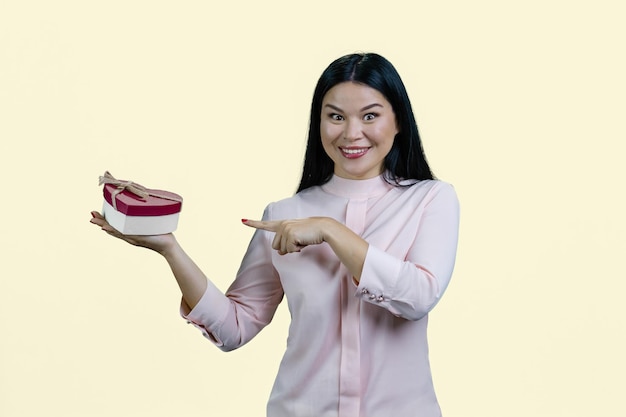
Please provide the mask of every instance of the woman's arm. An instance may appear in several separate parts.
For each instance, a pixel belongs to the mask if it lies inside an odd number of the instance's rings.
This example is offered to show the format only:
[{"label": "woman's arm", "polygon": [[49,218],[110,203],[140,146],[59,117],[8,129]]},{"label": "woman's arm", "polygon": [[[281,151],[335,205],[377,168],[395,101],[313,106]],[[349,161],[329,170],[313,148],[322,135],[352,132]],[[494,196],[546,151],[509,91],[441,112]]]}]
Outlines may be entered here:
[{"label": "woman's arm", "polygon": [[394,243],[402,241],[409,245],[407,255],[401,256],[402,251],[388,252],[387,245],[380,247],[370,245],[363,268],[361,279],[356,292],[363,300],[386,309],[396,316],[411,320],[419,320],[429,313],[441,299],[450,281],[454,267],[459,233],[459,204],[453,186],[438,182],[428,195],[416,221],[417,233],[413,236],[413,227],[404,229],[410,232],[405,235],[400,234],[395,239]]},{"label": "woman's arm", "polygon": [[133,245],[147,248],[159,253],[166,259],[177,281],[183,296],[181,307],[181,314],[222,350],[229,351],[237,348],[248,342],[265,326],[270,322],[283,296],[282,287],[278,276],[271,262],[269,244],[266,237],[260,232],[254,234],[235,280],[225,294],[214,285],[183,250],[172,234],[153,236],[130,236],[121,234],[106,222],[103,216],[93,211],[91,222],[109,234]]},{"label": "woman's arm", "polygon": [[428,200],[419,211],[421,215],[416,218],[417,234],[405,237],[408,253],[398,256],[368,243],[345,226],[331,218],[323,217],[276,221],[263,221],[243,220],[246,225],[276,233],[271,247],[283,255],[292,252],[298,252],[306,246],[327,242],[340,260],[354,277],[356,294],[365,301],[389,310],[394,315],[411,320],[418,320],[425,316],[440,300],[450,280],[455,261],[459,226],[459,206],[455,191],[450,185],[440,183],[429,195]]},{"label": "woman's arm", "polygon": [[122,234],[108,224],[104,217],[99,212],[92,212],[92,218],[90,222],[99,226],[106,232],[111,235],[127,242],[133,245],[147,248],[161,254],[167,261],[174,275],[182,294],[184,301],[190,309],[193,309],[205,292],[207,287],[207,279],[205,275],[193,261],[184,251],[175,238],[173,234],[169,234],[154,236],[131,236]]}]

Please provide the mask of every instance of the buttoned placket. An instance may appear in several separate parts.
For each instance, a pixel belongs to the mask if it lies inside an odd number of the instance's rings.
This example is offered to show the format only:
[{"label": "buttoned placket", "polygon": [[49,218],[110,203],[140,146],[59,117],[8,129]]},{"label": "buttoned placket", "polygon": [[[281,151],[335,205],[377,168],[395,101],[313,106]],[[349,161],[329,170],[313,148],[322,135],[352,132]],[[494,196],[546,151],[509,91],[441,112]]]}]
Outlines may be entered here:
[{"label": "buttoned placket", "polygon": [[[360,344],[360,298],[354,296],[355,290],[352,275],[342,263],[341,300],[341,351],[339,417],[358,417],[360,410],[361,371]],[[349,199],[346,210],[346,226],[358,235],[362,235],[365,225],[365,219],[367,207],[367,198]]]}]

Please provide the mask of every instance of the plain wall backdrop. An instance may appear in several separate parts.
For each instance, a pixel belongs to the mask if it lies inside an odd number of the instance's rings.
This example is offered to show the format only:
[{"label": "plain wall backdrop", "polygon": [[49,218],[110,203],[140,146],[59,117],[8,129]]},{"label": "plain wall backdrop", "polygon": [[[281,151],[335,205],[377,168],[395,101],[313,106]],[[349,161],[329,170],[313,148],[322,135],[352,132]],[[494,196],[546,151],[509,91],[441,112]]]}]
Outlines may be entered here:
[{"label": "plain wall backdrop", "polygon": [[449,290],[430,318],[430,348],[435,385],[445,417],[624,416],[626,411],[622,397],[626,382],[624,304],[626,235],[623,155],[626,150],[625,11],[621,1],[367,1],[266,2],[140,1],[0,1],[0,415],[4,417],[49,416],[261,416],[285,345],[289,314],[282,305],[273,323],[249,344],[234,353],[221,353],[178,316],[179,292],[165,262],[157,255],[111,238],[89,223],[89,211],[102,208],[102,194],[96,180],[105,170],[148,186],[179,192],[185,200],[176,238],[215,283],[225,290],[233,278],[252,233],[239,219],[260,217],[266,204],[292,195],[299,181],[313,87],[323,69],[336,57],[356,51],[375,51],[387,57],[401,73],[412,100],[428,158],[437,176],[455,186],[461,202],[462,219],[457,266]]}]

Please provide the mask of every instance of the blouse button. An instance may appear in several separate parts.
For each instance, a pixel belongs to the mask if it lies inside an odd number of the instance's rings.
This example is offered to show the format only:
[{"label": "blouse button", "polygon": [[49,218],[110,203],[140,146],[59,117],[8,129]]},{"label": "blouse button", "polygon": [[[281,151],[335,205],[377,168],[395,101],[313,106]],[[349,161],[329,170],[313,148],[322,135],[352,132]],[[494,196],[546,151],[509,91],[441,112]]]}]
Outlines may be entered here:
[{"label": "blouse button", "polygon": [[383,295],[380,295],[377,299],[378,302],[380,302],[384,301],[384,299]]},{"label": "blouse button", "polygon": [[370,294],[369,297],[369,299],[373,300],[377,298],[375,294]]},{"label": "blouse button", "polygon": [[369,293],[368,289],[364,288],[361,290],[362,295],[363,294],[367,294]]}]

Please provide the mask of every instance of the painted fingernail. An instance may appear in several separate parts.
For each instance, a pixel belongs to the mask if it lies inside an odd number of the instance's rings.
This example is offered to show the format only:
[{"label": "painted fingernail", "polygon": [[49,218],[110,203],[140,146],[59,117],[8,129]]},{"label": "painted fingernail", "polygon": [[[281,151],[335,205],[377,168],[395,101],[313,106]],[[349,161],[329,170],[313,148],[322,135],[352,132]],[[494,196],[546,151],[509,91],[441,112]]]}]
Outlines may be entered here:
[{"label": "painted fingernail", "polygon": [[248,219],[241,219],[242,223],[247,223],[248,221]]},{"label": "painted fingernail", "polygon": [[96,217],[94,212],[92,210],[91,214],[94,219]]}]

